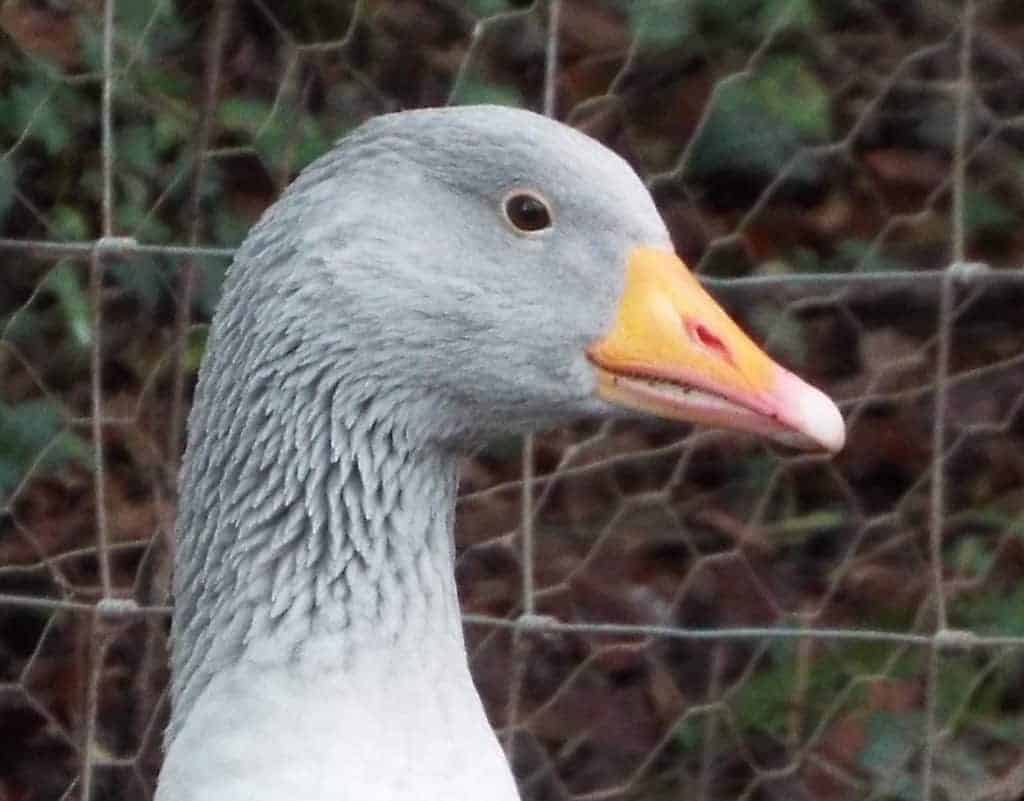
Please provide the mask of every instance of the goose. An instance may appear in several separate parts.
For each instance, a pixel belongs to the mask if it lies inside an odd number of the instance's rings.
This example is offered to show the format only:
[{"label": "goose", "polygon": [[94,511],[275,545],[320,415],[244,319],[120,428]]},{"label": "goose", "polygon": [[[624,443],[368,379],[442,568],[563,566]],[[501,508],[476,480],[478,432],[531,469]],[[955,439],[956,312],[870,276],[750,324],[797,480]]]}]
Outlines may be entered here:
[{"label": "goose", "polygon": [[765,356],[712,299],[678,257],[646,186],[624,160],[581,132],[531,112],[501,107],[468,106],[398,112],[365,122],[304,171],[255,225],[233,260],[215,313],[195,395],[181,477],[174,589],[171,707],[156,801],[516,801],[520,795],[469,674],[454,575],[453,517],[459,456],[497,435],[543,429],[583,418],[648,414],[761,434],[795,447],[837,451],[845,440],[843,419],[829,398]]}]

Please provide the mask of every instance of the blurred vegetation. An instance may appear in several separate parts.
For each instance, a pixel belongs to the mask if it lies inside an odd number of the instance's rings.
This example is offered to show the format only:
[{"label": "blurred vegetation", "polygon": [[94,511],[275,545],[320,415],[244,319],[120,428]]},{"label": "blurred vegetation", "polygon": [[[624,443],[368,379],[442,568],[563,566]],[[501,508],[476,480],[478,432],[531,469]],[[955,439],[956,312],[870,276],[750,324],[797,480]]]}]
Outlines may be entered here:
[{"label": "blurred vegetation", "polygon": [[[869,272],[932,272],[949,264],[961,223],[967,257],[997,270],[1020,270],[1024,258],[1024,6],[1012,0],[976,4],[962,220],[953,219],[962,3],[823,0],[562,0],[557,115],[611,145],[649,179],[679,252],[710,277]],[[679,429],[655,425],[557,432],[537,442],[537,472],[546,480],[538,506],[540,610],[568,620],[610,620],[690,627],[814,625],[931,633],[937,617],[928,528],[937,307],[924,282],[892,294],[831,292],[798,299],[766,289],[726,299],[773,351],[847,402],[851,446],[834,464],[805,463],[746,440],[694,440],[689,451],[673,450]],[[233,1],[211,102],[205,100],[218,4],[181,0],[118,0],[113,61],[112,231],[145,244],[233,247],[294,175],[365,118],[404,108],[458,102],[542,105],[547,7],[513,0]],[[920,799],[928,649],[882,642],[589,642],[530,635],[518,771],[529,798],[562,798],[626,782],[630,798],[673,798],[699,780],[704,798]],[[92,291],[89,254],[3,248],[0,290],[0,592],[89,602],[98,598],[90,358],[101,346],[108,515],[117,591],[145,603],[166,603],[175,464],[181,443],[168,441],[185,410],[174,393],[195,378],[227,258],[153,251],[106,258],[99,293]],[[950,366],[948,484],[940,572],[951,626],[989,635],[1024,635],[1024,344],[1021,285],[958,290]],[[103,233],[102,22],[99,3],[10,0],[0,7],[0,224],[5,239],[89,244]],[[59,799],[77,772],[89,620],[0,606],[0,688],[0,738],[16,746],[0,760],[0,798]],[[1019,649],[944,653],[934,692],[940,737],[936,781],[945,798],[980,798],[1024,764],[1024,661]],[[506,536],[518,526],[519,450],[505,443],[469,462],[459,522],[460,582],[469,609],[514,615],[519,601],[518,553]],[[139,772],[102,771],[97,798],[145,798],[160,757],[151,717],[165,679],[162,627],[116,640],[100,705],[99,736],[108,754],[137,757]],[[477,677],[497,725],[507,710],[509,638],[470,629]],[[182,308],[190,324],[178,359]]]}]

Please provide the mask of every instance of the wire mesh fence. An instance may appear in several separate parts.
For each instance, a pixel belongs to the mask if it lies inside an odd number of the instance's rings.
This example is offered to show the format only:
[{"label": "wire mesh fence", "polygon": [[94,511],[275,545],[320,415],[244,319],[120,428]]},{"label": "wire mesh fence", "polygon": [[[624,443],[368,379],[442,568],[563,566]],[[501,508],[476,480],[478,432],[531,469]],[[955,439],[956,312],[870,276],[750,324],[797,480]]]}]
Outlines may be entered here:
[{"label": "wire mesh fence", "polygon": [[594,423],[489,447],[466,461],[457,519],[458,573],[474,674],[527,799],[1016,799],[1024,797],[1024,163],[1024,14],[1016,2],[774,0],[514,3],[501,0],[377,0],[267,4],[258,0],[15,2],[0,7],[0,234],[0,742],[0,798],[149,798],[161,758],[177,470],[187,409],[220,279],[245,231],[297,171],[364,118],[403,107],[479,102],[520,104],[573,123],[620,151],[647,179],[681,254],[769,349],[837,397],[848,419],[849,445],[840,457],[795,456],[747,438],[659,423]]}]

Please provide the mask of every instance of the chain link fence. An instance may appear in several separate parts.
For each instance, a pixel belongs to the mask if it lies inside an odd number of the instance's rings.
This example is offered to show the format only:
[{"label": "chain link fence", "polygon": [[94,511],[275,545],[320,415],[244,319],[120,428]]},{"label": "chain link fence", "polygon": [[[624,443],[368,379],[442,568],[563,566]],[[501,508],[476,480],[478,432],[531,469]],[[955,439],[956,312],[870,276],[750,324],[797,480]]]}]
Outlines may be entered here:
[{"label": "chain link fence", "polygon": [[178,0],[9,0],[0,10],[0,799],[148,799],[159,767],[165,696],[176,477],[187,409],[220,280],[246,230],[301,168],[362,119],[404,107],[490,101],[526,106],[572,123],[619,150],[647,179],[682,256],[777,357],[826,388],[848,417],[849,446],[837,459],[786,453],[754,439],[660,423],[594,423],[491,446],[466,461],[457,516],[458,574],[474,674],[527,799],[832,799],[1013,801],[1024,797],[1024,42],[1024,11],[1015,0],[735,0],[552,0],[530,4],[502,0],[218,1],[210,5]]}]

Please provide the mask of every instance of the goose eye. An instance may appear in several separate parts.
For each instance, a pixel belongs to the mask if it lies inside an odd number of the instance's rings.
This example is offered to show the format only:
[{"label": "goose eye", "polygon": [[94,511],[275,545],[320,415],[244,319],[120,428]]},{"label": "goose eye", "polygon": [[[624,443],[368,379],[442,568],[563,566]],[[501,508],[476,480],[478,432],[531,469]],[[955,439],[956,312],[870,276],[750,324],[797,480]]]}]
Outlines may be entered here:
[{"label": "goose eye", "polygon": [[514,227],[523,232],[536,232],[550,227],[552,223],[550,211],[546,203],[540,198],[535,195],[527,193],[516,193],[507,198],[504,205],[505,214]]}]

